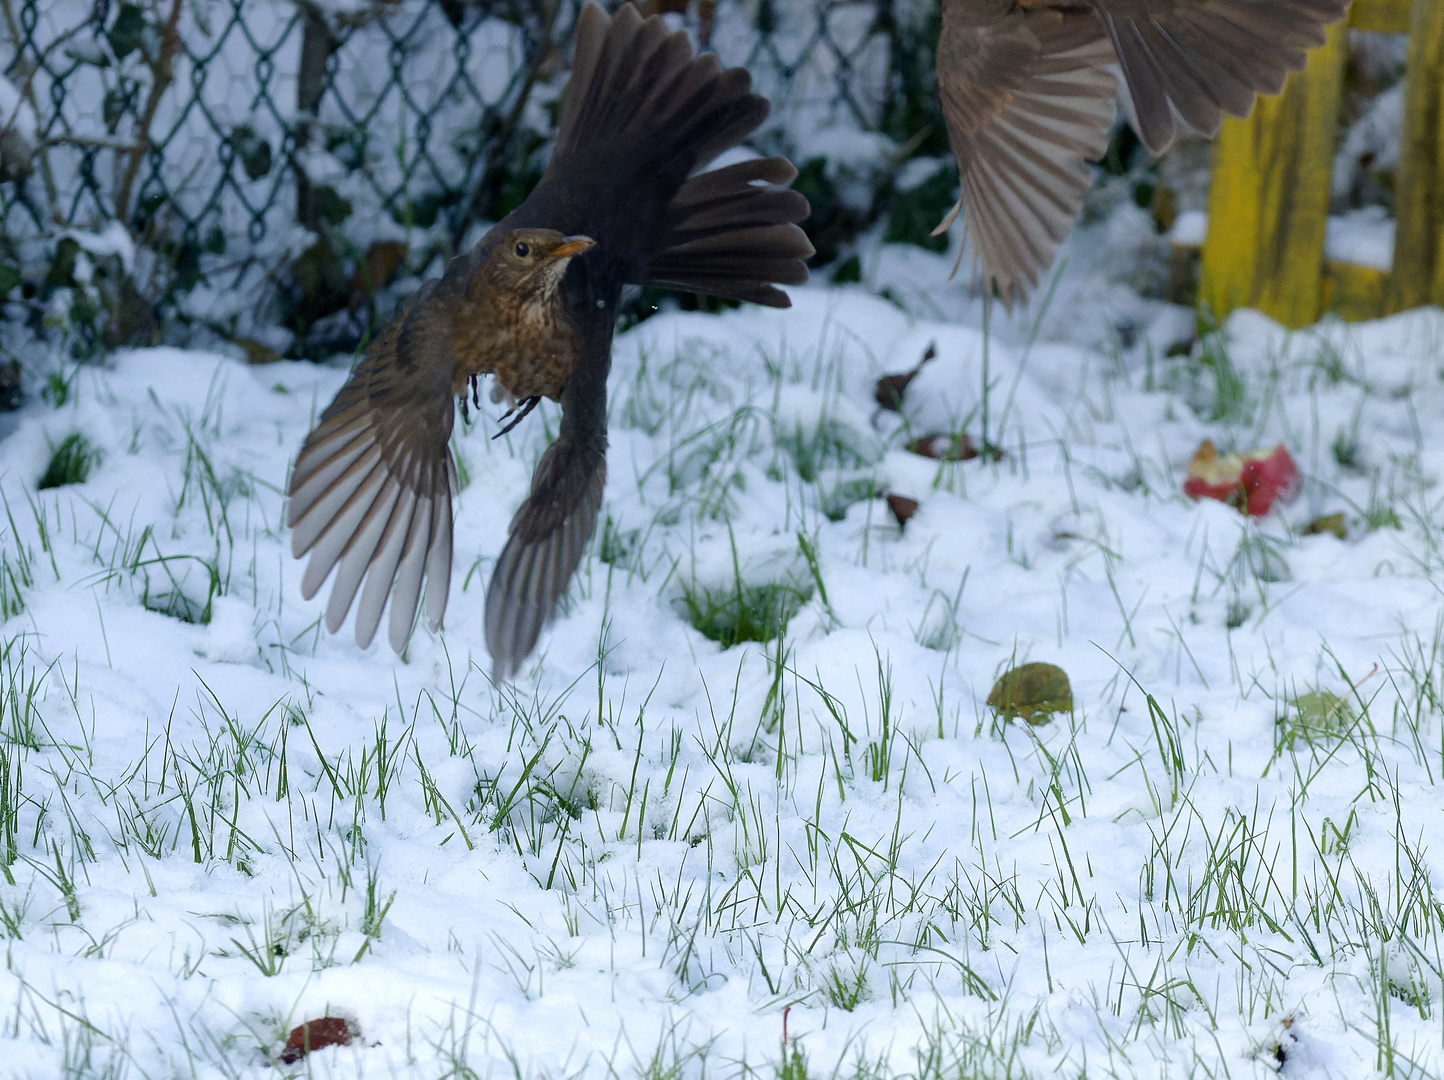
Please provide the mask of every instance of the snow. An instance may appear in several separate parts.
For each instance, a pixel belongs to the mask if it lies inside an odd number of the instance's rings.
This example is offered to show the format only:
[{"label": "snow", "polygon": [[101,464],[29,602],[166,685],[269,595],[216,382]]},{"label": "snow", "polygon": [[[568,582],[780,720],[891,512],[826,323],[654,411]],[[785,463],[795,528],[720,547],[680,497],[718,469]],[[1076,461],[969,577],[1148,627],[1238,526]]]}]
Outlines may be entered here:
[{"label": "snow", "polygon": [[9,79],[0,76],[0,130],[12,130],[28,141],[36,138],[37,126],[34,110],[22,96],[20,89]]},{"label": "snow", "polygon": [[894,187],[899,191],[911,191],[929,180],[948,164],[947,160],[940,158],[914,157],[905,162],[897,169],[893,179]]},{"label": "snow", "polygon": [[1372,170],[1385,170],[1391,172],[1397,168],[1400,158],[1405,93],[1406,85],[1401,81],[1377,95],[1364,113],[1347,131],[1335,156],[1331,177],[1332,192],[1336,200],[1346,199],[1362,173]]},{"label": "snow", "polygon": [[1207,237],[1208,217],[1207,212],[1196,210],[1188,210],[1178,215],[1169,233],[1170,240],[1177,244],[1188,246],[1201,246]]},{"label": "snow", "polygon": [[126,272],[130,272],[134,266],[136,250],[134,242],[123,225],[116,221],[109,221],[97,232],[76,229],[66,230],[60,236],[74,239],[84,252],[100,258],[111,256],[117,257]]},{"label": "snow", "polygon": [[1325,258],[1367,266],[1386,271],[1392,267],[1395,231],[1395,222],[1381,205],[1357,209],[1342,215],[1329,217],[1326,225]]},{"label": "snow", "polygon": [[[1395,224],[1383,206],[1369,206],[1328,217],[1326,225],[1325,258],[1385,270],[1392,266]],[[1193,209],[1179,215],[1167,235],[1173,243],[1186,246],[1202,246],[1207,234],[1208,214]]]},{"label": "snow", "polygon": [[[0,894],[6,1070],[35,1077],[108,1064],[132,1075],[264,1075],[291,1026],[327,1013],[348,1018],[360,1037],[310,1059],[324,1075],[697,1075],[779,1067],[783,1018],[809,1073],[918,1074],[929,1059],[960,1075],[1173,1075],[1188,1061],[1216,1075],[1271,1075],[1282,1047],[1290,1077],[1373,1076],[1380,1047],[1440,1069],[1437,830],[1443,698],[1437,478],[1444,469],[1444,311],[1289,333],[1252,311],[1230,317],[1208,363],[1164,353],[1194,332],[1190,311],[1141,300],[1117,280],[1130,272],[1132,226],[1114,220],[1074,237],[1050,304],[989,316],[948,255],[891,246],[865,252],[864,274],[895,286],[896,303],[858,286],[797,288],[792,309],[660,315],[616,339],[605,522],[555,623],[513,686],[490,686],[481,623],[484,583],[557,415],[551,405],[500,441],[485,421],[455,438],[467,483],[459,495],[451,605],[439,635],[419,630],[404,659],[319,628],[324,596],[304,601],[283,518],[286,469],[309,425],[345,378],[344,366],[262,365],[169,348],[120,352],[104,367],[77,367],[63,407],[32,401],[0,448],[5,649],[0,652],[0,850],[16,845]],[[1260,522],[1179,494],[1186,461],[1205,436],[1226,450],[1288,444],[1306,477],[1300,498]],[[772,583],[806,597],[780,641],[721,647],[689,625],[685,599]],[[1001,670],[1030,659],[1060,664],[1071,678],[1076,712],[1039,728],[996,723],[983,701]],[[902,449],[917,434],[964,429],[981,442],[984,418],[1002,459],[939,464]],[[1343,736],[1297,734],[1291,701],[1316,688],[1349,699],[1353,724]],[[85,483],[36,491],[52,447],[77,431],[102,455]],[[937,353],[907,389],[901,416],[875,408],[875,379],[914,367],[931,343]],[[875,491],[918,499],[919,512],[900,529]],[[1314,516],[1343,512],[1348,539],[1301,533]]]},{"label": "snow", "polygon": [[861,130],[851,124],[814,128],[801,127],[795,133],[797,159],[804,161],[814,158],[825,158],[830,175],[839,170],[860,170],[875,169],[878,160],[888,160],[896,150],[895,143],[883,134]]}]

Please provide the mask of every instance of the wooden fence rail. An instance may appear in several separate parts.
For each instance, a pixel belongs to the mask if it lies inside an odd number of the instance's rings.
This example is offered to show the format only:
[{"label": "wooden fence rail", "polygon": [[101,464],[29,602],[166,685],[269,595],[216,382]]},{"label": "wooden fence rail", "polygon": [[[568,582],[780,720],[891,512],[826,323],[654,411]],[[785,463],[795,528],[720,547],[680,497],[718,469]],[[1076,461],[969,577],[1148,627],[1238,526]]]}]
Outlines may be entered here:
[{"label": "wooden fence rail", "polygon": [[1255,307],[1291,328],[1309,325],[1329,310],[1349,319],[1371,318],[1422,304],[1444,304],[1444,0],[1355,0],[1347,24],[1357,29],[1409,33],[1401,154],[1395,184],[1396,241],[1390,271],[1324,259],[1325,235],[1347,48],[1346,27],[1333,26],[1326,45],[1312,54],[1306,68],[1292,76],[1280,96],[1262,99],[1248,120],[1226,119],[1216,141],[1209,201],[1209,228],[1202,250],[1199,298],[1219,319],[1238,306]]}]

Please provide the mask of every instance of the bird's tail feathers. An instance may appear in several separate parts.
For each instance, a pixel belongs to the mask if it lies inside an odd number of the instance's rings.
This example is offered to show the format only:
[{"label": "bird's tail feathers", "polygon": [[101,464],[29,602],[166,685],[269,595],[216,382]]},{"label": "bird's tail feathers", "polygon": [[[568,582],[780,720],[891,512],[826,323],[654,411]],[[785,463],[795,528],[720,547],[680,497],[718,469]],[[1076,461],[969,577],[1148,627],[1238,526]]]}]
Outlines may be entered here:
[{"label": "bird's tail feathers", "polygon": [[750,92],[750,76],[741,68],[723,70],[713,53],[695,57],[685,31],[669,32],[660,17],[644,19],[630,3],[610,17],[597,3],[589,3],[579,16],[571,78],[560,114],[551,167],[608,176],[621,183],[629,176],[647,184],[673,177],[677,186],[694,169],[743,139],[766,118],[767,100]]},{"label": "bird's tail feathers", "polygon": [[650,196],[662,211],[640,226],[643,237],[628,236],[632,280],[785,307],[788,297],[769,283],[800,284],[808,278],[804,262],[814,251],[797,223],[810,214],[806,197],[784,188],[797,171],[782,157],[747,161],[696,175],[692,172],[745,139],[768,116],[768,101],[751,91],[750,76],[741,68],[723,69],[714,54],[695,56],[684,32],[669,32],[660,18],[644,19],[630,3],[611,16],[591,2],[579,17],[571,81],[561,110],[551,169],[573,176],[604,176],[634,207]]},{"label": "bird's tail feathers", "polygon": [[786,294],[769,283],[800,285],[808,279],[805,262],[815,251],[797,222],[805,220],[811,210],[803,194],[785,187],[796,177],[796,169],[783,157],[744,161],[689,178],[667,208],[667,231],[661,249],[649,260],[647,282],[782,308],[790,305]]}]

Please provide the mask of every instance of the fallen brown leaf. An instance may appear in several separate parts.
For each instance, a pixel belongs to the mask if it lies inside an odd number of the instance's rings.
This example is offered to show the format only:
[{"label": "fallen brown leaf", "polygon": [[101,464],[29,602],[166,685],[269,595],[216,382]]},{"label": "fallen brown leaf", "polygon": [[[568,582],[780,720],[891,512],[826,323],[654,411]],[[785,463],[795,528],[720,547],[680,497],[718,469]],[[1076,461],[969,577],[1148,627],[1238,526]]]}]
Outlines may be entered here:
[{"label": "fallen brown leaf", "polygon": [[1304,529],[1304,535],[1318,535],[1326,533],[1331,534],[1342,540],[1346,539],[1347,529],[1343,512],[1316,517]]},{"label": "fallen brown leaf", "polygon": [[908,372],[885,375],[878,379],[875,389],[875,400],[880,408],[895,412],[900,411],[903,394],[910,383],[919,373],[922,367],[936,356],[936,343],[932,342],[928,347],[917,365]]},{"label": "fallen brown leaf", "polygon": [[884,497],[890,510],[900,526],[905,526],[908,521],[916,512],[919,506],[919,502],[909,497],[893,493],[885,493]]},{"label": "fallen brown leaf", "polygon": [[303,1023],[292,1030],[279,1057],[280,1062],[292,1065],[310,1052],[334,1045],[348,1045],[352,1040],[352,1034],[345,1018],[327,1016]]}]

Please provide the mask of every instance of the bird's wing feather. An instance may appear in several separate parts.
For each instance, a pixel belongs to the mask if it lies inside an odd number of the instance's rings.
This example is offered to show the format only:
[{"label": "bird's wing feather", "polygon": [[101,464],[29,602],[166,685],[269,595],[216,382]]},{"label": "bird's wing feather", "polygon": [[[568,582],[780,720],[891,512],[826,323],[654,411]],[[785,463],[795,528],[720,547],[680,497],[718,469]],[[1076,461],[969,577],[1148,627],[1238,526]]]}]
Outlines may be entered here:
[{"label": "bird's wing feather", "polygon": [[586,546],[594,532],[601,506],[606,475],[606,385],[620,280],[605,282],[592,278],[596,263],[583,255],[575,273],[567,279],[569,315],[582,347],[561,398],[562,414],[558,437],[544,452],[535,469],[529,495],[518,510],[488,586],[485,608],[485,635],[498,680],[512,677],[532,650],[581,561]]},{"label": "bird's wing feather", "polygon": [[1247,115],[1257,93],[1278,93],[1288,73],[1304,67],[1306,51],[1326,42],[1326,25],[1343,17],[1349,0],[1090,0],[1112,41],[1134,105],[1143,142],[1154,154],[1163,152],[1175,136],[1174,109],[1195,129],[1210,136],[1218,130],[1224,112],[1237,116]]},{"label": "bird's wing feather", "polygon": [[391,596],[389,642],[399,654],[409,638],[425,583],[427,621],[437,627],[445,610],[450,572],[451,497],[457,482],[449,442],[454,416],[452,390],[455,365],[449,348],[449,321],[427,307],[434,285],[419,294],[417,302],[382,335],[349,378],[306,439],[291,474],[288,509],[294,555],[311,555],[302,584],[303,596],[312,597],[335,568],[336,572],[325,620],[329,630],[338,630],[360,591],[355,637],[362,648],[371,644],[387,600]]},{"label": "bird's wing feather", "polygon": [[581,560],[586,544],[594,532],[601,505],[606,473],[605,450],[578,444],[562,434],[549,446],[536,467],[530,494],[512,522],[510,536],[498,559],[486,596],[485,633],[498,678],[510,678],[532,649]]},{"label": "bird's wing feather", "polygon": [[945,0],[937,56],[937,71],[944,114],[960,174],[962,197],[937,231],[944,231],[962,210],[967,234],[988,286],[1007,302],[1022,298],[1070,230],[1092,178],[1086,163],[1103,155],[1114,114],[1115,81],[1104,67],[1113,57],[1100,22],[1086,11],[1014,10],[983,20],[970,0]]}]

